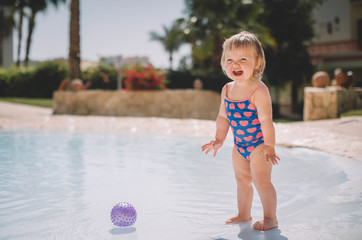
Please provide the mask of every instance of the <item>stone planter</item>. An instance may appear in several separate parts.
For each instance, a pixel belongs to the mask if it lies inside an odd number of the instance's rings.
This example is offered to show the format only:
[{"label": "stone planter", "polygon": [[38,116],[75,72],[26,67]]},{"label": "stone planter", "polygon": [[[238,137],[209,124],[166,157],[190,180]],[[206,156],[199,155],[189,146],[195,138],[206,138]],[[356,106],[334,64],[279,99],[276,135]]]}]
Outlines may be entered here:
[{"label": "stone planter", "polygon": [[58,91],[53,93],[53,114],[60,114],[89,115],[114,116],[152,117],[181,118],[190,118],[216,120],[220,104],[220,94],[212,91],[204,90],[189,90],[173,90],[151,91],[118,91],[88,90],[75,92],[69,91]]}]

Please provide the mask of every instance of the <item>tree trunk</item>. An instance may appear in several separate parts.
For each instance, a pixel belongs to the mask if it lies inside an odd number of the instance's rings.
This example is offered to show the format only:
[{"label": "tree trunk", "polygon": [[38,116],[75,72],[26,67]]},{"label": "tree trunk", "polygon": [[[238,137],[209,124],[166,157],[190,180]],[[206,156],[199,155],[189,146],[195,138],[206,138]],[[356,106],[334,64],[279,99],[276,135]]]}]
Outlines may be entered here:
[{"label": "tree trunk", "polygon": [[220,61],[222,53],[222,46],[223,42],[222,39],[219,34],[216,34],[214,37],[213,49],[213,53],[211,57],[212,58],[211,61],[212,67],[216,69],[221,68],[220,63]]},{"label": "tree trunk", "polygon": [[4,34],[5,36],[4,31],[5,26],[4,21],[4,11],[2,6],[0,4],[0,67],[3,66],[3,46]]},{"label": "tree trunk", "polygon": [[28,66],[29,61],[29,57],[31,42],[33,32],[35,24],[35,20],[36,12],[32,10],[31,15],[29,19],[28,32],[26,47],[26,51],[25,60],[24,62],[25,66]]},{"label": "tree trunk", "polygon": [[17,55],[17,59],[16,66],[20,66],[20,55],[21,49],[22,33],[22,28],[24,12],[23,8],[21,9],[20,10],[19,18],[18,35],[18,42]]},{"label": "tree trunk", "polygon": [[69,77],[70,81],[77,78],[80,78],[80,19],[80,8],[79,10],[80,1],[78,0],[72,0],[71,2],[70,9],[71,13],[70,26],[70,39],[69,56],[68,60],[69,68]]},{"label": "tree trunk", "polygon": [[292,110],[291,108],[292,113],[297,113],[298,111],[297,106],[298,108],[298,87],[299,87],[297,82],[296,81],[292,81],[291,97],[292,101]]},{"label": "tree trunk", "polygon": [[173,68],[173,53],[171,50],[169,53],[169,59],[170,67],[169,68],[171,72]]}]

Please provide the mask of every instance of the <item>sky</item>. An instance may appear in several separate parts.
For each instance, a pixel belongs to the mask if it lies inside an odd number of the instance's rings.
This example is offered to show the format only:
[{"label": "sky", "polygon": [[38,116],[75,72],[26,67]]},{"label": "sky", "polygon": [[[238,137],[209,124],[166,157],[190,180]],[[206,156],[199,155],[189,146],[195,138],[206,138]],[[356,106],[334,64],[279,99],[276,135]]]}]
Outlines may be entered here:
[{"label": "sky", "polygon": [[[185,8],[184,0],[155,0],[151,1],[147,0],[80,0],[81,60],[97,61],[102,57],[108,57],[121,55],[124,57],[146,56],[155,67],[160,68],[169,68],[169,57],[167,53],[160,42],[150,40],[150,32],[153,31],[163,34],[163,24],[170,28],[171,23],[178,18],[185,16],[184,12]],[[70,18],[69,3],[60,5],[56,8],[50,5],[47,10],[38,14],[36,18],[36,25],[34,30],[30,52],[30,59],[40,61],[62,57],[67,59],[69,44],[69,26]],[[173,66],[176,68],[181,57],[190,54],[190,48],[185,44],[179,51],[174,54],[174,62]],[[23,61],[25,54],[25,39],[27,34],[26,25],[23,29],[23,38],[21,58]],[[17,32],[14,30],[14,62],[17,58]]]}]

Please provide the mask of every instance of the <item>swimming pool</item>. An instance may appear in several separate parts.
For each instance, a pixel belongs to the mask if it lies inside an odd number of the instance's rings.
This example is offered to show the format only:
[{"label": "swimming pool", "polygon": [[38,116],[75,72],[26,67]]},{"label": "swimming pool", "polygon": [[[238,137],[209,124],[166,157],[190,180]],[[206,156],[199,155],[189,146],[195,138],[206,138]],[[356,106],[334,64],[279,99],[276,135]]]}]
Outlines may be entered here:
[{"label": "swimming pool", "polygon": [[[362,236],[362,162],[307,149],[278,147],[277,151],[283,162],[273,169],[273,180],[278,196],[278,215],[280,227],[266,232],[251,231],[251,224],[224,225],[224,221],[236,213],[236,189],[231,162],[231,143],[227,143],[219,152],[217,157],[205,156],[200,150],[200,146],[211,139],[165,135],[158,136],[154,135],[69,131],[14,131],[0,130],[0,239],[184,239],[357,239]],[[115,204],[123,201],[131,203],[137,210],[138,219],[133,226],[125,228],[115,227],[110,220],[110,211]],[[253,204],[252,214],[255,221],[262,216],[262,206],[256,195]]]}]

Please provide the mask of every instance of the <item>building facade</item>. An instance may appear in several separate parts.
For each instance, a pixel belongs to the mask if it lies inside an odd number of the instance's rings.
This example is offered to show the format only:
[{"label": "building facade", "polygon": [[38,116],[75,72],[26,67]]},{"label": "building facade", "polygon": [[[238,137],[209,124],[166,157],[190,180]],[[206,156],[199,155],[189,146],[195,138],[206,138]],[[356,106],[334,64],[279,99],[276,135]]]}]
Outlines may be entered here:
[{"label": "building facade", "polygon": [[333,69],[341,68],[345,71],[353,71],[354,75],[354,84],[357,85],[362,86],[362,0],[325,0],[322,5],[317,7],[314,11],[313,14],[315,21],[314,29],[315,29],[316,36],[313,40],[313,44],[309,46],[309,55],[310,53],[312,63],[320,70],[327,71],[333,79]]}]

